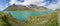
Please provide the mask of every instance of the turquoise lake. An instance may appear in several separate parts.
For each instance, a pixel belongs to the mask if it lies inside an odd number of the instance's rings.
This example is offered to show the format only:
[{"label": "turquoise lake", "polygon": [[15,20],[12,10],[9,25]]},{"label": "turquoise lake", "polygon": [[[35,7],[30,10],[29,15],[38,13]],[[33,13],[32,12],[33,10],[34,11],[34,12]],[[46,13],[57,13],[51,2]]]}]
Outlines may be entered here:
[{"label": "turquoise lake", "polygon": [[47,11],[41,11],[43,12],[39,11],[38,12],[36,11],[8,11],[8,13],[9,13],[15,18],[18,20],[24,21],[28,21],[26,20],[31,16],[41,16],[46,14],[50,14],[54,12],[54,11],[49,10]]}]

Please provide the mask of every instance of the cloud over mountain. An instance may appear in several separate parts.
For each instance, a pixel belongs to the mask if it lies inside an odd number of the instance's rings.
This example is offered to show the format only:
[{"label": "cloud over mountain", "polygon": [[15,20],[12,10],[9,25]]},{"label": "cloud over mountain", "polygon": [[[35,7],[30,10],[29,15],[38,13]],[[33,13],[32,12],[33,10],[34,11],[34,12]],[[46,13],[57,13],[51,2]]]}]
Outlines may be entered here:
[{"label": "cloud over mountain", "polygon": [[[23,2],[16,0],[12,0],[9,2],[11,6],[12,4],[21,5],[27,5],[34,4],[35,5],[47,7],[47,8],[55,10],[55,9],[59,8],[59,5],[60,1],[58,0],[45,0],[47,1],[43,0],[22,0],[25,2]],[[54,3],[55,1],[55,5]],[[46,2],[43,2],[44,1]],[[46,5],[48,6],[45,6]]]},{"label": "cloud over mountain", "polygon": [[16,0],[11,0],[10,2],[11,6],[13,4],[19,4],[24,5],[35,4],[43,2],[45,0],[22,0],[25,2],[23,2]]}]

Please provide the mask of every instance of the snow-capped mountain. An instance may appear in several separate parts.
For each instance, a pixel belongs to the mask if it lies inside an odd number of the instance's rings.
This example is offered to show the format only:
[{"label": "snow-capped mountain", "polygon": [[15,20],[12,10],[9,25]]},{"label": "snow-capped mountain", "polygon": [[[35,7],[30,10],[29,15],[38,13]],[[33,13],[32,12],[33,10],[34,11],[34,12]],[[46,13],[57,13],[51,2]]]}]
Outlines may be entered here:
[{"label": "snow-capped mountain", "polygon": [[14,5],[11,5],[4,10],[5,11],[16,11],[27,10],[47,10],[47,8],[42,6],[39,6],[31,4],[26,6],[22,5],[18,5],[12,4]]}]

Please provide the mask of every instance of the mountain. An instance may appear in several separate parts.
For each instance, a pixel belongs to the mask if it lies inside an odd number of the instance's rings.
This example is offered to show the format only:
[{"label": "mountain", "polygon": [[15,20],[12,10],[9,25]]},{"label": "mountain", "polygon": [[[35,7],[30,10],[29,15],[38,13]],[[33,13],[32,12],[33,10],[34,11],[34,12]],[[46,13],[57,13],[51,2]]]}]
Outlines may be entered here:
[{"label": "mountain", "polygon": [[18,5],[12,4],[14,5],[9,6],[4,10],[7,11],[15,11],[19,10],[28,9],[26,6]]},{"label": "mountain", "polygon": [[23,5],[16,5],[14,4],[9,6],[3,11],[18,11],[29,10],[35,11],[36,10],[47,10],[47,8],[42,6],[32,5],[33,4],[25,6]]}]

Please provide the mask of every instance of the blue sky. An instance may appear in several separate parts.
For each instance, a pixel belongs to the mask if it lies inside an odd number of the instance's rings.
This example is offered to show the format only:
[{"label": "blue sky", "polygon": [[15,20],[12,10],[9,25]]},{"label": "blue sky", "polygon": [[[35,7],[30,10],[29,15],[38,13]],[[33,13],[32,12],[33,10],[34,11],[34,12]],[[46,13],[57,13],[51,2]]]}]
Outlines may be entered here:
[{"label": "blue sky", "polygon": [[19,5],[26,5],[35,4],[39,6],[44,6],[48,8],[53,9],[53,10],[59,8],[60,4],[59,6],[60,2],[57,2],[60,0],[0,0],[0,10],[3,10],[10,5],[14,4]]},{"label": "blue sky", "polygon": [[11,0],[0,0],[0,10],[2,10],[6,8],[7,5],[8,7],[8,2]]},{"label": "blue sky", "polygon": [[[0,10],[3,10],[11,4],[9,2],[12,0],[0,0]],[[23,2],[25,1],[19,0],[17,0]]]}]

